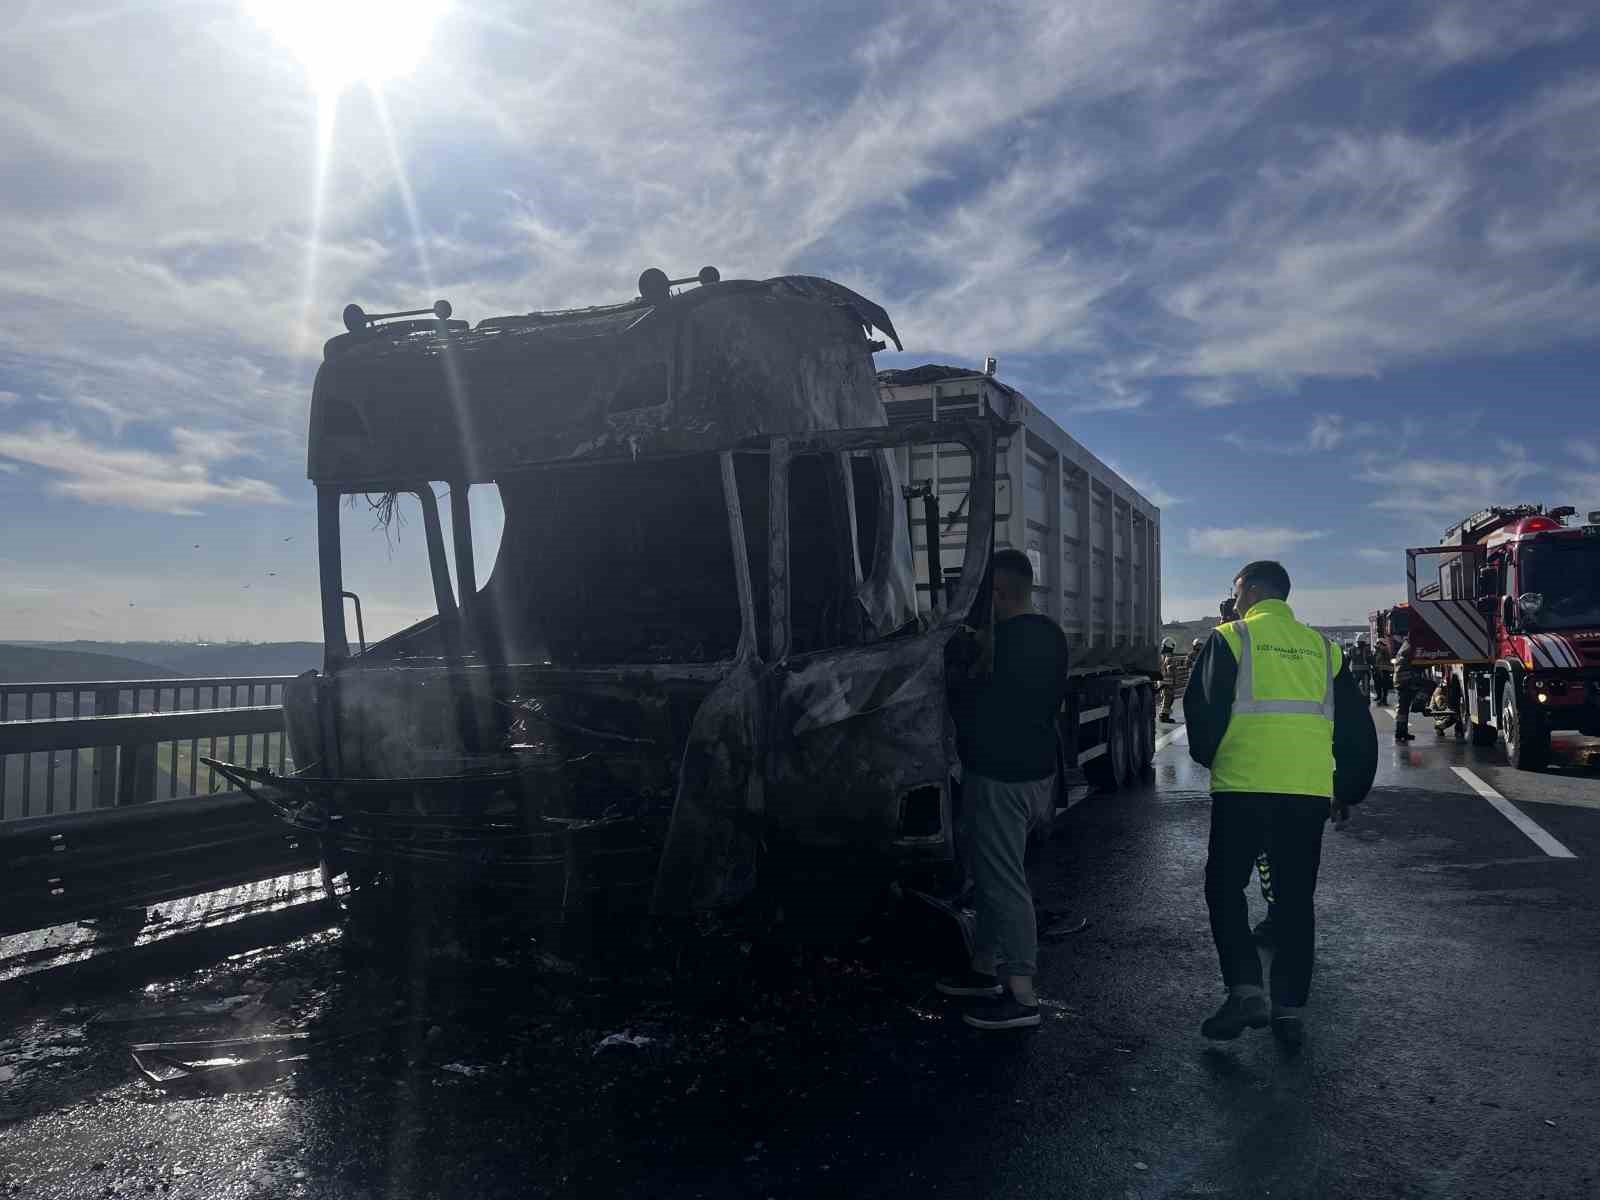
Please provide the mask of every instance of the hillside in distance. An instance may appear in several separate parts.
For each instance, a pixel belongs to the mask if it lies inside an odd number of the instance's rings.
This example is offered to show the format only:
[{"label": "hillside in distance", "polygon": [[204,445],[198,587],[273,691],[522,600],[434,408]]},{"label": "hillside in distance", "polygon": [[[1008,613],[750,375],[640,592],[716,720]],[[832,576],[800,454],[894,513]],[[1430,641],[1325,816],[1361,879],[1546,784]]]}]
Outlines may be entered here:
[{"label": "hillside in distance", "polygon": [[64,649],[53,646],[0,644],[0,682],[125,680],[161,678],[172,674],[166,667],[120,654]]},{"label": "hillside in distance", "polygon": [[[57,679],[66,680],[271,675],[293,675],[322,666],[323,646],[313,642],[260,643],[218,643],[102,642],[78,641],[57,643],[32,643],[22,646],[0,646],[0,677],[9,680]],[[79,658],[107,662],[107,674],[82,674],[90,665],[75,662]],[[138,665],[138,671],[111,670],[109,660],[132,661]],[[54,665],[76,673],[58,674],[35,673]],[[48,655],[66,656],[55,663]]]}]

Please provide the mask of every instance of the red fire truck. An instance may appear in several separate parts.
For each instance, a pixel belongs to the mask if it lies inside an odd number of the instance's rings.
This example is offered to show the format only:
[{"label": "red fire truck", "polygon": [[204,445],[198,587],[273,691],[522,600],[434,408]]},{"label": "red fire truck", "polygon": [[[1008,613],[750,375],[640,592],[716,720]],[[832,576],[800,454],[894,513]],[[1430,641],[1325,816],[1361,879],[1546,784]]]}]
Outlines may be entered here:
[{"label": "red fire truck", "polygon": [[1409,633],[1414,659],[1459,682],[1463,709],[1461,716],[1477,745],[1503,741],[1508,759],[1515,768],[1537,770],[1548,763],[1552,732],[1568,730],[1600,736],[1600,511],[1590,512],[1583,526],[1567,525],[1576,510],[1570,506],[1521,505],[1485,508],[1446,530],[1439,546],[1407,550]]},{"label": "red fire truck", "polygon": [[1385,661],[1394,658],[1409,631],[1409,605],[1401,603],[1369,613],[1368,636],[1375,655],[1381,656]]}]

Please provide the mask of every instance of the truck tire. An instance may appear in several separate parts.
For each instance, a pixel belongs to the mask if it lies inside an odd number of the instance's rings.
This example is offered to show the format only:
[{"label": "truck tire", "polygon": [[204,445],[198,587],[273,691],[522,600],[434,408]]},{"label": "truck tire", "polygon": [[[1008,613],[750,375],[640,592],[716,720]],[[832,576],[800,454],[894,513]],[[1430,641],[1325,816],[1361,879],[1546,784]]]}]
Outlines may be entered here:
[{"label": "truck tire", "polygon": [[1105,752],[1086,764],[1086,774],[1096,787],[1105,791],[1115,791],[1121,789],[1127,781],[1130,755],[1128,746],[1130,729],[1127,719],[1127,707],[1120,693],[1109,701],[1110,714],[1104,719],[1105,735]]},{"label": "truck tire", "polygon": [[1149,772],[1153,765],[1155,733],[1153,693],[1147,688],[1138,688],[1129,693],[1130,701],[1130,720],[1133,737],[1132,774],[1137,777]]},{"label": "truck tire", "polygon": [[1501,682],[1501,730],[1508,762],[1515,769],[1533,771],[1541,770],[1548,764],[1550,749],[1550,732],[1537,708],[1524,704],[1512,680],[1508,678]]}]

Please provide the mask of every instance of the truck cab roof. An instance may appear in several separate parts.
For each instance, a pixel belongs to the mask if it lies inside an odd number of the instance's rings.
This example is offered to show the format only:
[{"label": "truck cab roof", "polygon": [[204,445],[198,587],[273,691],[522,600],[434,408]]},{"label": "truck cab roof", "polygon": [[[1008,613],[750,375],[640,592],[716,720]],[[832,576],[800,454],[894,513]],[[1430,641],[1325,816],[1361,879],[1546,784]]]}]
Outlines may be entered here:
[{"label": "truck cab roof", "polygon": [[603,307],[500,317],[481,321],[423,320],[356,328],[327,342],[314,386],[308,446],[308,478],[348,490],[387,490],[411,481],[453,479],[484,483],[513,470],[564,460],[620,458],[727,448],[763,436],[885,424],[877,389],[868,330],[876,328],[900,344],[885,310],[840,284],[813,276],[781,276],[765,280],[718,281],[684,292]]}]

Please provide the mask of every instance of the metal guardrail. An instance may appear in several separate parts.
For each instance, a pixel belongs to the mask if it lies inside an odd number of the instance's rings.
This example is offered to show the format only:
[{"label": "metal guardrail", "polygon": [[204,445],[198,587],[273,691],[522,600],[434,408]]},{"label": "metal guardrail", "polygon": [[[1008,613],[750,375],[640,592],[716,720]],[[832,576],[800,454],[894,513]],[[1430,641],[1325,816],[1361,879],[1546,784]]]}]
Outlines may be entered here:
[{"label": "metal guardrail", "polygon": [[227,785],[200,761],[202,756],[291,770],[280,710],[282,687],[293,676],[228,676],[208,678],[16,683],[0,684],[0,821],[116,807],[127,804],[215,793]]},{"label": "metal guardrail", "polygon": [[321,854],[316,840],[285,827],[244,794],[234,792],[109,809],[0,822],[0,935],[18,933],[153,904],[315,867]]},{"label": "metal guardrail", "polygon": [[279,875],[316,865],[320,853],[315,841],[288,829],[243,794],[221,790],[224,780],[198,762],[202,756],[292,770],[283,729],[282,688],[291,675],[164,680],[0,683],[0,822],[0,935],[18,933]]}]

